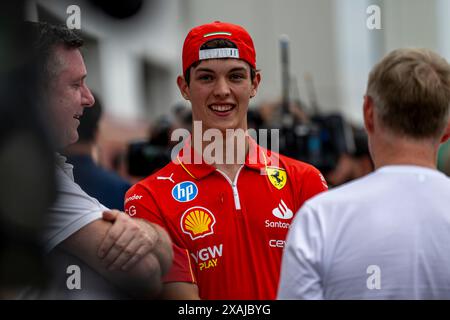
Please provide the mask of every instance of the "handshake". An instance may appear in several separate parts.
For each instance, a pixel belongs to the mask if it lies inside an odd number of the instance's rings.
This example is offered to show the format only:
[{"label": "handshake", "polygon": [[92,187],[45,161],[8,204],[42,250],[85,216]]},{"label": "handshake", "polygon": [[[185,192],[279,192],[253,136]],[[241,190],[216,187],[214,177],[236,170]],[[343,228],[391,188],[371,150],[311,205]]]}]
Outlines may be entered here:
[{"label": "handshake", "polygon": [[[98,249],[98,256],[102,261],[103,265],[110,271],[120,270],[124,271],[128,271],[132,268],[143,258],[151,254],[155,255],[161,263],[161,271],[164,275],[168,270],[172,262],[172,252],[171,247],[165,248],[170,243],[170,239],[166,231],[159,226],[138,218],[131,218],[123,212],[117,210],[103,211],[103,220],[113,223],[112,224],[103,239]],[[166,252],[170,252],[169,256]]]}]

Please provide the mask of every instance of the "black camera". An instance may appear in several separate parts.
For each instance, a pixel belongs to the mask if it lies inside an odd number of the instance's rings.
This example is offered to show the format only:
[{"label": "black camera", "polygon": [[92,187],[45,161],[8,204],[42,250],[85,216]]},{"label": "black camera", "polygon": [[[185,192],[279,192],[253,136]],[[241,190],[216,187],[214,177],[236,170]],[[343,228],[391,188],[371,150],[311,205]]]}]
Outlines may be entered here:
[{"label": "black camera", "polygon": [[129,144],[127,153],[128,173],[133,176],[147,176],[151,174],[160,169],[166,165],[171,161],[170,154],[170,149],[167,147],[159,146],[146,141],[140,141]]},{"label": "black camera", "polygon": [[328,115],[316,115],[311,117],[308,123],[295,124],[290,127],[282,127],[280,139],[280,153],[285,155],[308,163],[314,166],[324,173],[332,170],[335,168],[340,155],[344,153],[352,154],[354,151],[354,140],[351,128],[345,121],[340,114],[330,114]]}]

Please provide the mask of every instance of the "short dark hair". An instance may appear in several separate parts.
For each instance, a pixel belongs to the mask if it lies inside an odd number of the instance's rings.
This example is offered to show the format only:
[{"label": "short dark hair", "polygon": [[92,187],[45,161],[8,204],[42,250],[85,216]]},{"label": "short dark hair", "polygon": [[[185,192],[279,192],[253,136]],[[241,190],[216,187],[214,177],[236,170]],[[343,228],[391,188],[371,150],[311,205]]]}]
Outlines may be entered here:
[{"label": "short dark hair", "polygon": [[[203,44],[200,48],[200,50],[210,49],[223,48],[236,48],[236,45],[231,41],[227,39],[222,39],[218,38],[220,39],[214,39]],[[189,66],[184,74],[184,76],[185,80],[188,85],[190,84],[190,73],[191,69],[196,67],[204,60],[200,60],[195,62]],[[251,81],[253,81],[256,75],[257,70],[250,66],[250,64],[249,63],[250,69],[250,77]]]},{"label": "short dark hair", "polygon": [[53,74],[55,66],[54,55],[53,57],[54,50],[57,45],[63,45],[65,48],[72,49],[80,48],[83,44],[83,40],[78,33],[70,29],[63,25],[55,25],[44,22],[33,22],[27,21],[24,26],[29,29],[32,37],[33,47],[36,51],[38,58],[38,70],[41,75],[45,77],[42,81],[48,82],[54,74]]}]

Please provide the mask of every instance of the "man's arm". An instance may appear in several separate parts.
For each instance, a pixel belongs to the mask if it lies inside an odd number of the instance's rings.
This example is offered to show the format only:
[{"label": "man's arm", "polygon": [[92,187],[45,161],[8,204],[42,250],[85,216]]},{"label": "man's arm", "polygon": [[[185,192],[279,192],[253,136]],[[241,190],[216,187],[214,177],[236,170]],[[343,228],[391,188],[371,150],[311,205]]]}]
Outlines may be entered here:
[{"label": "man's arm", "polygon": [[164,230],[144,221],[130,219],[128,215],[116,211],[104,212],[104,220],[96,220],[77,231],[60,244],[61,248],[76,256],[85,262],[93,269],[121,289],[136,298],[153,297],[158,295],[162,287],[161,276],[169,268],[172,258],[170,239]]},{"label": "man's arm", "polygon": [[160,298],[166,300],[200,300],[198,289],[198,287],[196,284],[184,282],[171,282],[163,285],[163,289]]},{"label": "man's arm", "polygon": [[[167,273],[172,263],[173,255],[170,237],[166,231],[158,225],[142,219],[137,218],[130,220],[127,214],[125,214],[115,210],[103,212],[103,220],[112,222],[113,226],[109,229],[100,246],[98,252],[99,257],[103,259],[105,264],[112,270],[120,268],[125,271],[129,269],[144,256],[151,251],[155,254],[162,267],[162,274]],[[114,223],[117,219],[119,223]],[[126,231],[127,224],[129,227]],[[139,233],[140,230],[144,232]]]}]

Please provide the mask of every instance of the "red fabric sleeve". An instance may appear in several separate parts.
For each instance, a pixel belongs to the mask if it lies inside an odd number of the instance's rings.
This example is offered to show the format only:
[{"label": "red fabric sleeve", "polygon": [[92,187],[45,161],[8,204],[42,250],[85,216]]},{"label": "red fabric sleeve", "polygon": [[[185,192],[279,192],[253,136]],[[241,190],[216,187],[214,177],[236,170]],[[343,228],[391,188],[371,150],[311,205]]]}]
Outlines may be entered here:
[{"label": "red fabric sleeve", "polygon": [[[150,222],[158,224],[168,232],[172,239],[171,230],[168,229],[165,223],[161,213],[151,193],[145,187],[138,183],[131,187],[127,192],[125,196],[125,205],[124,203],[125,212],[133,218],[140,218],[145,219]],[[172,266],[168,273],[163,278],[163,282],[183,282],[196,283],[188,250],[179,246],[175,243],[173,243],[174,259]]]},{"label": "red fabric sleeve", "polygon": [[324,191],[328,190],[327,182],[319,170],[311,166],[305,175],[304,180],[302,184],[301,196],[300,194],[301,202],[303,203],[314,196]]}]

